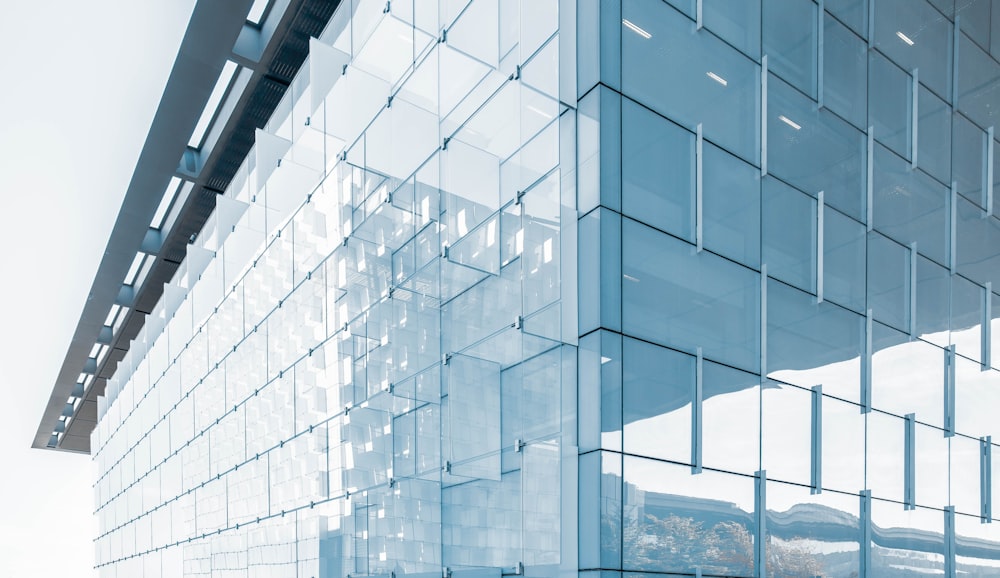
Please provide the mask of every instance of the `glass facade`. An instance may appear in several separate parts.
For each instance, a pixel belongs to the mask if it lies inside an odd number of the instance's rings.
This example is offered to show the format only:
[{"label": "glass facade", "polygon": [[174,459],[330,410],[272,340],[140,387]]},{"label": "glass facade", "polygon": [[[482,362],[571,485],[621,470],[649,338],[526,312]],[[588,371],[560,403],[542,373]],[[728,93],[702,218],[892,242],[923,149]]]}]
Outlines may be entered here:
[{"label": "glass facade", "polygon": [[1000,111],[1000,7],[984,1],[870,0],[585,0],[361,1],[343,2],[227,192],[109,385],[92,442],[96,473],[97,563],[102,577],[583,576],[989,576],[1000,575],[1000,529],[992,523],[992,456],[1000,454],[1000,337],[993,339],[1000,297],[1000,209],[995,208],[995,117]]}]

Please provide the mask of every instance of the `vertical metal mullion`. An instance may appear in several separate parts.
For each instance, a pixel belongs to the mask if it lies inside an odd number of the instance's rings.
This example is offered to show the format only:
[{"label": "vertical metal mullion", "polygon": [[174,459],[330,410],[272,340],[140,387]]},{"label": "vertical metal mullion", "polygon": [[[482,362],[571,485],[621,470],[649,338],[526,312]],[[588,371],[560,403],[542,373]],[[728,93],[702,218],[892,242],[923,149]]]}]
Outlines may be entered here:
[{"label": "vertical metal mullion", "polygon": [[761,153],[760,168],[762,177],[767,176],[768,172],[767,161],[767,157],[768,151],[767,146],[768,132],[767,128],[768,124],[768,57],[766,54],[761,57],[761,114],[760,118],[761,128]]},{"label": "vertical metal mullion", "polygon": [[692,454],[691,458],[692,468],[692,474],[698,474],[702,472],[702,456],[703,452],[702,447],[703,435],[703,357],[702,348],[698,346],[696,357],[696,375],[692,408]]},{"label": "vertical metal mullion", "polygon": [[955,345],[951,345],[944,350],[945,360],[944,391],[944,437],[951,437],[955,435],[955,405],[956,401],[955,366]]},{"label": "vertical metal mullion", "polygon": [[918,68],[912,69],[911,84],[911,116],[910,120],[911,126],[911,169],[918,167],[918,140],[919,118],[919,93]]},{"label": "vertical metal mullion", "polygon": [[868,126],[866,161],[866,228],[869,232],[873,230],[874,194],[874,140],[873,136],[874,126]]},{"label": "vertical metal mullion", "polygon": [[992,523],[992,436],[980,437],[980,483],[981,505],[981,523]]},{"label": "vertical metal mullion", "polygon": [[817,72],[817,101],[819,110],[824,108],[824,44],[825,40],[824,27],[824,17],[825,11],[824,0],[818,0],[816,45],[817,64],[816,68]]},{"label": "vertical metal mullion", "polygon": [[767,553],[766,544],[766,538],[767,534],[766,525],[766,483],[767,479],[765,470],[760,470],[755,473],[755,521],[756,523],[754,545],[754,576],[757,578],[766,578],[767,573],[766,568],[766,557]]},{"label": "vertical metal mullion", "polygon": [[699,253],[703,247],[703,143],[703,127],[701,123],[698,123],[696,129],[696,153],[695,158],[696,162],[695,189],[695,229],[696,249]]},{"label": "vertical metal mullion", "polygon": [[994,136],[994,125],[987,128],[987,143],[985,163],[986,163],[986,181],[984,190],[986,191],[986,210],[987,216],[992,215],[994,202],[994,157],[995,153]]},{"label": "vertical metal mullion", "polygon": [[952,71],[951,84],[951,101],[953,113],[958,110],[958,99],[959,83],[958,74],[960,39],[961,34],[960,23],[960,15],[956,12],[953,23]]},{"label": "vertical metal mullion", "polygon": [[957,214],[958,202],[957,181],[952,180],[951,185],[949,211],[949,269],[951,274],[955,274],[956,270],[957,252]]},{"label": "vertical metal mullion", "polygon": [[915,509],[915,414],[911,413],[905,416],[904,426],[905,430],[904,461],[904,506],[906,510],[911,510]]},{"label": "vertical metal mullion", "polygon": [[822,492],[822,406],[823,402],[822,385],[820,384],[812,387],[812,410],[811,433],[811,494],[818,494]]},{"label": "vertical metal mullion", "polygon": [[908,295],[909,305],[908,310],[909,322],[908,324],[910,337],[916,337],[917,297],[917,269],[918,259],[917,242],[915,241],[909,245],[909,277],[908,281],[909,287]]},{"label": "vertical metal mullion", "polygon": [[816,222],[817,226],[816,251],[816,291],[817,303],[822,303],[824,299],[824,246],[825,226],[824,217],[825,210],[824,191],[820,191],[817,195],[817,205]]},{"label": "vertical metal mullion", "polygon": [[860,398],[861,406],[861,413],[869,413],[871,409],[872,367],[873,345],[872,341],[873,323],[872,309],[867,309],[864,328],[864,351],[862,359],[862,369],[861,392]]},{"label": "vertical metal mullion", "polygon": [[984,372],[992,366],[991,352],[992,332],[991,326],[992,312],[992,281],[986,281],[984,291],[984,305],[983,310],[984,314],[982,323],[981,340],[981,368]]},{"label": "vertical metal mullion", "polygon": [[860,511],[861,541],[859,559],[860,571],[859,576],[862,578],[868,578],[871,574],[871,568],[872,564],[871,555],[872,522],[871,509],[872,503],[870,490],[864,490],[860,492]]},{"label": "vertical metal mullion", "polygon": [[945,569],[945,574],[946,578],[956,578],[956,541],[955,518],[955,507],[950,505],[945,507],[944,512],[944,539],[945,543],[944,547]]},{"label": "vertical metal mullion", "polygon": [[696,0],[696,29],[700,31],[703,27],[703,0]]}]

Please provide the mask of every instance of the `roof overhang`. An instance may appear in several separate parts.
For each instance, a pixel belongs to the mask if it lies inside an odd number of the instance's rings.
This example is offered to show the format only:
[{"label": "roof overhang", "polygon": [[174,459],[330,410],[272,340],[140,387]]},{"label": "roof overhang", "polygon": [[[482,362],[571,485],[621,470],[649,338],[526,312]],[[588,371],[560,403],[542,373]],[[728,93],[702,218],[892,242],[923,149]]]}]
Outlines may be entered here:
[{"label": "roof overhang", "polygon": [[[245,21],[253,0],[199,0],[194,8],[103,257],[31,447],[81,453],[90,452],[90,435],[98,421],[97,400],[138,334],[185,256],[191,237],[199,233],[214,209],[216,196],[224,191],[252,146],[254,129],[264,127],[308,53],[309,38],[320,35],[340,0],[272,0],[260,24]],[[240,66],[197,149],[187,145],[228,60]],[[181,180],[162,225],[152,229],[151,223],[165,196],[175,194],[171,183]],[[138,253],[150,260],[141,279],[125,284]],[[105,324],[113,308],[120,308],[119,320],[110,325]],[[96,346],[102,346],[98,357],[89,357]]]}]

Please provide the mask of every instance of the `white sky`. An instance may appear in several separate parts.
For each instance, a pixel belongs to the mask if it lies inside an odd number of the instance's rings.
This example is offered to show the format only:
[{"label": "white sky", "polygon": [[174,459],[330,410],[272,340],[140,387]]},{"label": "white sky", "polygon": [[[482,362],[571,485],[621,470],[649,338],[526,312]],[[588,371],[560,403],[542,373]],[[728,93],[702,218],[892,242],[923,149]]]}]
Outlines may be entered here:
[{"label": "white sky", "polygon": [[32,438],[70,342],[195,0],[5,0],[0,3],[0,247],[0,386],[5,394],[0,429],[0,578],[91,577],[96,524],[91,486],[92,468],[88,457],[30,449]]}]

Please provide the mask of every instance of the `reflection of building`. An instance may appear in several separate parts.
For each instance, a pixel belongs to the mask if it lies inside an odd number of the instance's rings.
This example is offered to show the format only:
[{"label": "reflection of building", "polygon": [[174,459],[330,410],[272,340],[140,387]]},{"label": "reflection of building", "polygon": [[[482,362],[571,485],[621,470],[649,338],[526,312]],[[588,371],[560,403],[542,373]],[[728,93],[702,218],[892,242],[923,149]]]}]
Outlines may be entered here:
[{"label": "reflection of building", "polygon": [[1000,210],[994,203],[1000,43],[1000,9],[987,2],[935,0],[686,2],[553,0],[425,2],[242,1],[242,8],[200,1],[34,445],[95,455],[99,566],[103,576],[484,576],[614,572],[795,576],[879,576],[1000,571],[1000,535],[992,523],[992,442],[1000,393],[993,319],[1000,316]]}]

